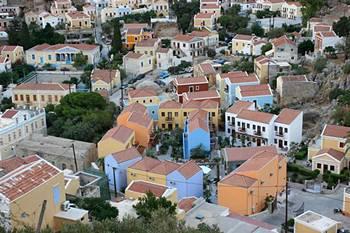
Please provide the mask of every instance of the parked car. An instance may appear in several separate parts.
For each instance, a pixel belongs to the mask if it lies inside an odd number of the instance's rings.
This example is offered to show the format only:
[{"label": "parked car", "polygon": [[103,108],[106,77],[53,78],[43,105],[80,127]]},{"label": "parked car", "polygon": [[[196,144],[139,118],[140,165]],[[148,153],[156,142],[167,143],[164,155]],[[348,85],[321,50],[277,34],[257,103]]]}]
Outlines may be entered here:
[{"label": "parked car", "polygon": [[194,72],[193,71],[193,67],[188,67],[184,70],[188,73]]},{"label": "parked car", "polygon": [[169,72],[167,71],[161,71],[159,75],[160,80],[161,79],[164,79],[170,76]]},{"label": "parked car", "polygon": [[166,83],[160,80],[155,80],[154,82],[157,84],[162,87],[166,86]]},{"label": "parked car", "polygon": [[139,74],[139,75],[135,77],[137,78],[135,78],[137,81],[143,79],[145,76],[145,74]]}]

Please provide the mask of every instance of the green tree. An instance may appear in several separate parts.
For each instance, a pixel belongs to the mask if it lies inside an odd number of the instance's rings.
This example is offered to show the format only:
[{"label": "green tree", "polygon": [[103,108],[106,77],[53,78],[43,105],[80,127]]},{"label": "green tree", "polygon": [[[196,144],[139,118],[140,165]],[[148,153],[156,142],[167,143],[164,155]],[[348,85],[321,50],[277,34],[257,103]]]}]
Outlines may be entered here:
[{"label": "green tree", "polygon": [[326,59],[322,57],[318,58],[317,58],[313,65],[313,67],[314,71],[318,73],[322,72],[322,70],[326,67],[327,63],[327,59]]},{"label": "green tree", "polygon": [[333,23],[333,29],[336,34],[341,37],[345,37],[349,36],[350,32],[350,17],[347,17],[343,16],[337,21]]},{"label": "green tree", "polygon": [[344,64],[342,68],[342,69],[345,75],[346,74],[350,74],[350,62],[349,62],[345,64]]},{"label": "green tree", "polygon": [[178,0],[180,1],[175,1],[172,6],[172,10],[173,10],[177,18],[178,25],[179,29],[181,29],[183,33],[190,31],[192,23],[192,20],[195,14],[199,12],[199,2],[201,1],[197,0],[191,1],[189,2],[185,0]]},{"label": "green tree", "polygon": [[341,53],[344,53],[344,59],[345,61],[349,58],[350,54],[350,36],[343,38],[343,41],[342,42],[335,45],[336,50]]},{"label": "green tree", "polygon": [[74,60],[73,66],[76,68],[82,68],[86,65],[87,65],[88,58],[81,52],[77,54],[76,53]]},{"label": "green tree", "polygon": [[16,106],[15,105],[14,103],[13,105],[11,98],[4,97],[1,102],[0,107],[0,111],[3,112],[7,109],[9,109]]},{"label": "green tree", "polygon": [[117,208],[110,205],[110,203],[100,198],[82,198],[84,199],[79,199],[75,201],[75,202],[78,207],[89,211],[89,215],[95,220],[100,221],[107,219],[115,219],[118,215],[118,210]]},{"label": "green tree", "polygon": [[153,193],[149,192],[145,196],[140,198],[138,203],[132,207],[136,208],[135,209],[139,217],[144,219],[147,221],[151,219],[152,215],[152,213],[160,209],[164,209],[170,216],[174,216],[176,212],[176,204],[174,204],[170,201],[168,201],[165,197],[161,197],[157,198]]},{"label": "green tree", "polygon": [[208,57],[213,58],[216,56],[216,52],[215,49],[208,49],[207,52]]},{"label": "green tree", "polygon": [[249,19],[248,17],[244,17],[239,15],[240,10],[240,6],[239,5],[235,5],[225,11],[223,15],[218,19],[218,22],[222,27],[225,32],[237,32],[237,30],[240,30],[247,27],[248,25]]},{"label": "green tree", "polygon": [[298,45],[298,53],[304,56],[305,54],[309,52],[313,52],[314,50],[314,44],[311,40],[307,40],[302,42]]},{"label": "green tree", "polygon": [[251,32],[257,36],[259,37],[263,37],[264,35],[264,29],[259,25],[261,24],[255,23],[251,26]]},{"label": "green tree", "polygon": [[285,33],[284,29],[282,28],[274,28],[272,29],[266,33],[266,36],[270,39],[272,39],[280,37],[284,35]]},{"label": "green tree", "polygon": [[119,20],[114,20],[113,23],[113,36],[111,46],[112,46],[111,53],[114,54],[120,53],[122,50],[122,42],[120,28],[120,24]]},{"label": "green tree", "polygon": [[0,85],[1,85],[6,88],[9,84],[13,83],[17,83],[17,81],[19,77],[17,73],[13,72],[4,72],[0,73]]},{"label": "green tree", "polygon": [[271,50],[272,48],[272,44],[270,43],[268,43],[266,44],[261,47],[261,51],[262,55],[265,55],[266,52]]},{"label": "green tree", "polygon": [[26,50],[32,47],[33,43],[32,40],[27,24],[24,22],[22,22],[21,30],[19,34],[19,40],[18,44],[22,45],[24,49],[25,50]]},{"label": "green tree", "polygon": [[207,158],[209,154],[209,151],[206,151],[204,148],[202,144],[200,144],[200,145],[196,147],[191,150],[191,158],[194,159],[200,159]]},{"label": "green tree", "polygon": [[303,24],[306,25],[308,20],[312,17],[314,17],[324,5],[326,1],[322,0],[300,0],[300,3],[304,6],[302,9],[303,20]]}]

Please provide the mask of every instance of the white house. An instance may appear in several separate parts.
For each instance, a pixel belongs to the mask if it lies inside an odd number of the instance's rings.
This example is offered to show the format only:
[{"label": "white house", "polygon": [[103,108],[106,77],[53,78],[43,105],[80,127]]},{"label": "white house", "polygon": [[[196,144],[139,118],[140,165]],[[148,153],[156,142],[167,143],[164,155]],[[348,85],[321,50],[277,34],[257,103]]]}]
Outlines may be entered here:
[{"label": "white house", "polygon": [[301,3],[296,1],[292,1],[294,2],[284,2],[282,5],[281,16],[288,19],[294,19],[301,18],[302,16],[302,7],[303,7]]},{"label": "white house", "polygon": [[0,56],[0,73],[10,71],[11,69],[11,62],[9,58],[8,57]]},{"label": "white house", "polygon": [[153,57],[149,55],[138,53],[130,52],[124,56],[123,59],[123,66],[127,74],[132,74],[130,75],[136,76],[140,74],[144,74],[152,70],[153,68]]},{"label": "white house", "polygon": [[253,13],[255,13],[258,11],[264,10],[267,9],[271,11],[281,11],[282,7],[282,6],[285,2],[285,0],[256,0],[256,2],[252,10],[253,10]]},{"label": "white house", "polygon": [[102,9],[101,12],[101,22],[104,23],[114,18],[120,17],[131,14],[131,8],[128,6],[119,6],[117,7],[107,7]]},{"label": "white house", "polygon": [[45,28],[48,23],[51,27],[55,28],[59,23],[63,23],[64,22],[64,18],[63,17],[55,16],[47,12],[42,12],[42,13],[38,15],[37,20],[37,24],[41,26],[43,28]]},{"label": "white house", "polygon": [[181,56],[196,57],[204,54],[204,40],[201,38],[189,35],[178,34],[172,39],[171,43],[171,47],[174,51],[175,54],[181,57]]},{"label": "white house", "polygon": [[256,1],[254,0],[232,0],[230,3],[230,7],[232,7],[234,5],[239,5],[242,13],[243,12],[244,12],[252,10],[254,8]]},{"label": "white house", "polygon": [[285,61],[291,63],[297,63],[298,61],[298,54],[297,47],[296,43],[284,35],[284,36],[272,40],[272,44],[273,48],[272,47],[273,52],[273,56],[276,61]]},{"label": "white house", "polygon": [[266,145],[275,145],[280,153],[287,153],[292,143],[300,143],[302,139],[303,112],[296,110],[284,108],[278,116],[270,113],[260,112],[255,108],[254,103],[246,101],[237,101],[229,108],[225,114],[225,133],[226,137],[234,138],[237,145],[259,146]]},{"label": "white house", "polygon": [[332,32],[319,32],[316,34],[315,41],[315,52],[320,52],[318,53],[323,54],[326,47],[331,47],[335,48],[337,44],[343,43],[342,38],[338,37],[334,31],[330,31]]}]

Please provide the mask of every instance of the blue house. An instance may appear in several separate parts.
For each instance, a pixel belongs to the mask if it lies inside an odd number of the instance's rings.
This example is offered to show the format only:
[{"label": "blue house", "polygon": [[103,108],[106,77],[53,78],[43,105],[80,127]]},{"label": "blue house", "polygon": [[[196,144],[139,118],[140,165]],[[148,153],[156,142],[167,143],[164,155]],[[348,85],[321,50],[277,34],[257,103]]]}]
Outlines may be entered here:
[{"label": "blue house", "polygon": [[237,87],[242,86],[256,85],[260,84],[260,82],[257,76],[253,74],[249,75],[248,74],[247,72],[237,71],[233,71],[235,72],[232,72],[221,74],[222,78],[224,81],[224,86],[225,84],[224,90],[225,102],[227,105],[231,105],[235,102],[236,98],[236,91]]},{"label": "blue house", "polygon": [[208,112],[203,110],[197,110],[190,112],[188,117],[185,121],[183,136],[183,158],[187,160],[191,158],[191,150],[200,146],[206,151],[210,151],[210,133],[208,119]]},{"label": "blue house", "polygon": [[108,177],[108,181],[110,190],[114,190],[114,184],[115,182],[116,186],[117,191],[121,191],[121,190],[126,188],[127,186],[127,168],[142,159],[142,155],[138,152],[136,148],[132,147],[125,150],[115,153],[106,156],[104,160],[105,172],[106,176]]},{"label": "blue house", "polygon": [[194,161],[191,160],[183,164],[177,169],[167,175],[167,186],[173,188],[177,188],[177,199],[179,200],[184,198],[193,196],[198,197],[203,197],[203,172],[201,169]]},{"label": "blue house", "polygon": [[266,105],[270,105],[270,107],[273,103],[273,94],[269,85],[270,84],[260,84],[262,85],[241,86],[236,89],[236,97],[238,100],[245,101],[254,102],[257,108],[260,109],[264,107]]}]

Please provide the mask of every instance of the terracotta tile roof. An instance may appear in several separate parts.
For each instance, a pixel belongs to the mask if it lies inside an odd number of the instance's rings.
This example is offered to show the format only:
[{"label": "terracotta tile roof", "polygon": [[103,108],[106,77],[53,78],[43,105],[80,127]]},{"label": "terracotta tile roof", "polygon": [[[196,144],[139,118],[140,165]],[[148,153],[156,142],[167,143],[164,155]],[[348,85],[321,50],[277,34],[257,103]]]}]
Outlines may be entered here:
[{"label": "terracotta tile roof", "polygon": [[180,165],[176,163],[169,161],[162,161],[161,163],[150,170],[149,172],[161,175],[165,175],[165,176],[169,174],[180,167]]},{"label": "terracotta tile roof", "polygon": [[175,36],[174,39],[174,40],[186,42],[193,41],[191,40],[195,39],[195,37],[187,34],[186,35],[182,34],[179,34]]},{"label": "terracotta tile roof", "polygon": [[0,178],[0,193],[11,201],[13,201],[18,198],[30,192],[39,186],[43,184],[60,173],[61,171],[46,161],[42,159],[37,160],[27,164],[24,164],[8,173],[4,176]]},{"label": "terracotta tile roof", "polygon": [[152,47],[156,45],[158,43],[159,43],[160,40],[157,38],[153,38],[151,39],[143,40],[139,42],[134,46],[139,47]]},{"label": "terracotta tile roof", "polygon": [[147,108],[143,105],[139,103],[133,103],[131,104],[124,108],[124,109],[121,114],[127,112],[132,113],[136,112],[144,114],[148,113],[147,112]]},{"label": "terracotta tile roof", "polygon": [[21,47],[22,46],[10,45],[4,45],[0,47],[0,51],[13,52],[17,47]]},{"label": "terracotta tile roof", "polygon": [[300,81],[298,82],[303,81],[308,81],[306,77],[306,75],[290,75],[286,76],[280,76],[279,78],[283,80],[283,82],[289,82]]},{"label": "terracotta tile roof", "polygon": [[210,74],[216,74],[216,72],[212,65],[209,63],[201,63],[203,64],[199,64],[200,69],[202,70],[205,75]]},{"label": "terracotta tile roof", "polygon": [[267,2],[274,3],[282,3],[286,1],[284,0],[267,0]]},{"label": "terracotta tile roof", "polygon": [[301,113],[302,115],[302,111],[292,109],[284,108],[279,114],[277,118],[276,117],[275,122],[288,125],[289,124],[291,124]]},{"label": "terracotta tile roof", "polygon": [[259,56],[259,57],[255,59],[256,62],[260,64],[264,64],[270,61],[271,63],[271,59],[269,57],[262,55],[263,56]]},{"label": "terracotta tile roof", "polygon": [[235,173],[231,173],[222,179],[219,183],[222,184],[239,187],[246,188],[252,187],[257,181],[256,179],[246,176],[237,174]]},{"label": "terracotta tile roof", "polygon": [[250,171],[257,171],[259,170],[272,161],[277,158],[278,160],[279,156],[279,155],[273,152],[269,151],[265,151],[258,153],[253,156],[245,162],[235,170],[236,173]]},{"label": "terracotta tile roof", "polygon": [[285,35],[283,36],[282,36],[278,38],[272,40],[272,44],[276,47],[278,47],[282,45],[288,44],[294,46],[296,46],[295,42],[291,40]]},{"label": "terracotta tile roof", "polygon": [[213,3],[206,3],[201,5],[201,9],[216,9],[221,7],[217,4]]},{"label": "terracotta tile roof", "polygon": [[84,19],[89,18],[91,17],[87,14],[81,11],[71,11],[73,12],[66,13],[70,18],[75,19]]},{"label": "terracotta tile roof", "polygon": [[22,165],[26,164],[31,163],[40,159],[41,158],[36,155],[31,155],[23,158],[21,157],[13,157],[8,159],[2,160],[0,160],[0,170],[2,170],[6,173],[8,173],[14,170]]},{"label": "terracotta tile roof", "polygon": [[226,112],[230,113],[237,114],[242,110],[244,109],[248,109],[249,107],[254,106],[254,103],[253,102],[243,101],[236,101],[233,105],[226,110]]},{"label": "terracotta tile roof", "polygon": [[152,125],[153,121],[152,120],[147,113],[132,112],[130,115],[130,117],[128,119],[129,122],[132,122],[137,124],[146,128],[148,128]]},{"label": "terracotta tile roof", "polygon": [[312,22],[322,22],[322,19],[321,18],[313,17],[312,18],[311,17],[309,21]]},{"label": "terracotta tile roof", "polygon": [[195,20],[197,18],[201,19],[205,19],[212,18],[214,15],[214,13],[198,13],[194,15]]},{"label": "terracotta tile roof", "polygon": [[120,142],[125,143],[127,142],[130,137],[134,134],[134,131],[131,129],[122,125],[120,125],[118,126],[113,128],[107,131],[107,132],[103,137],[101,140],[102,141],[108,138],[112,138]]},{"label": "terracotta tile roof", "polygon": [[187,78],[183,77],[177,78],[174,79],[173,83],[178,86],[184,85],[188,85],[203,84],[207,84],[208,82],[207,78],[203,76],[199,77],[191,77]]},{"label": "terracotta tile roof", "polygon": [[298,7],[302,7],[302,4],[299,2],[294,1],[290,2],[287,1],[286,3],[289,5],[294,5]]},{"label": "terracotta tile roof", "polygon": [[337,36],[334,31],[322,31],[317,33],[319,34],[319,35],[323,37],[337,37]]},{"label": "terracotta tile roof", "polygon": [[339,161],[341,161],[345,156],[345,154],[344,153],[331,148],[327,148],[329,149],[323,149],[318,152],[314,157],[319,155],[326,154],[330,155],[330,156]]},{"label": "terracotta tile roof", "polygon": [[134,28],[147,28],[148,26],[148,24],[144,23],[127,23],[122,26],[127,29]]},{"label": "terracotta tile roof", "polygon": [[153,193],[157,198],[162,197],[168,188],[165,186],[147,182],[143,181],[134,181],[128,186],[127,190],[139,193],[142,193],[147,194],[145,193],[150,192]]},{"label": "terracotta tile roof", "polygon": [[13,88],[16,90],[43,90],[48,91],[46,90],[58,91],[62,91],[69,90],[70,85],[69,84],[57,83],[23,83]]},{"label": "terracotta tile roof", "polygon": [[122,163],[126,161],[132,160],[136,158],[140,158],[142,157],[138,150],[136,148],[132,147],[125,150],[115,153],[111,154],[118,163]]},{"label": "terracotta tile roof", "polygon": [[208,120],[208,112],[203,110],[194,110],[196,111],[191,111],[189,114],[188,120],[189,128],[189,132],[192,132],[197,129],[200,128],[208,132],[209,132]]},{"label": "terracotta tile roof", "polygon": [[10,119],[14,117],[19,111],[17,110],[12,109],[8,109],[1,115],[0,116],[2,118],[6,118]]},{"label": "terracotta tile roof", "polygon": [[249,120],[257,122],[265,123],[267,124],[271,122],[272,119],[273,121],[274,115],[272,114],[263,112],[255,111],[253,111],[244,109],[238,113],[237,118],[242,119]]},{"label": "terracotta tile roof", "polygon": [[210,32],[206,30],[195,30],[190,33],[188,34],[195,37],[206,37],[210,35]]},{"label": "terracotta tile roof", "polygon": [[171,48],[158,48],[156,52],[161,53],[168,53],[170,49]]},{"label": "terracotta tile roof", "polygon": [[192,160],[189,161],[182,165],[176,170],[181,174],[187,179],[191,178],[192,177],[199,172],[202,172],[201,168]]},{"label": "terracotta tile roof", "polygon": [[217,90],[210,90],[206,91],[192,92],[184,93],[184,98],[188,100],[203,100],[211,98],[219,98],[220,100],[220,96]]},{"label": "terracotta tile roof", "polygon": [[335,125],[331,125],[327,124],[323,130],[323,131],[322,135],[325,136],[335,137],[342,138],[346,138],[350,133],[350,127],[341,126]]},{"label": "terracotta tile roof", "polygon": [[98,69],[97,69],[94,69],[91,74],[91,80],[96,81],[101,80],[105,82],[106,83],[110,83],[111,79],[112,79],[116,76],[117,70]]},{"label": "terracotta tile roof", "polygon": [[313,32],[331,31],[332,27],[333,26],[322,24],[318,24],[316,25],[315,25],[313,30],[315,31]]},{"label": "terracotta tile roof", "polygon": [[144,54],[132,52],[128,52],[125,56],[125,58],[134,59],[138,59],[142,57],[143,55],[144,57]]},{"label": "terracotta tile roof", "polygon": [[127,31],[127,35],[138,35],[142,33],[143,29],[144,28],[128,28]]},{"label": "terracotta tile roof", "polygon": [[230,211],[230,215],[228,217],[236,219],[240,221],[246,222],[246,223],[263,228],[268,230],[271,231],[277,228],[275,227],[277,226],[271,225],[269,224],[255,219],[249,218],[251,217],[244,216],[231,212]]},{"label": "terracotta tile roof", "polygon": [[191,100],[183,104],[182,108],[185,109],[214,109],[218,108],[218,103],[215,101],[208,99],[210,100],[199,101],[195,100]]},{"label": "terracotta tile roof", "polygon": [[255,82],[259,82],[259,81],[258,77],[254,74],[247,75],[246,73],[228,73],[222,76],[222,77],[226,78],[231,82],[229,83],[235,84],[240,83]]},{"label": "terracotta tile roof", "polygon": [[186,212],[187,212],[193,208],[194,204],[194,202],[198,199],[195,197],[187,197],[189,198],[184,198],[179,201],[178,204],[178,208],[184,210]]},{"label": "terracotta tile roof", "polygon": [[260,96],[273,95],[271,90],[269,84],[261,84],[257,85],[253,85],[243,86],[239,86],[239,91],[242,97]]},{"label": "terracotta tile roof", "polygon": [[140,89],[130,90],[128,92],[128,96],[131,98],[137,98],[148,97],[157,96],[157,92],[154,89],[150,88],[138,88]]},{"label": "terracotta tile roof", "polygon": [[129,168],[137,170],[144,171],[148,172],[152,170],[152,169],[162,163],[158,160],[150,157],[143,157],[143,159],[137,162],[131,166]]},{"label": "terracotta tile roof", "polygon": [[58,44],[54,45],[44,44],[40,44],[42,45],[38,45],[31,48],[31,50],[40,51],[55,51],[63,48],[68,47],[74,48],[83,51],[88,51],[93,50],[98,48],[98,45],[84,44]]},{"label": "terracotta tile roof", "polygon": [[162,102],[159,107],[159,109],[180,109],[182,106],[182,104],[173,100],[169,100]]},{"label": "terracotta tile roof", "polygon": [[228,161],[246,161],[255,155],[259,153],[267,151],[270,152],[277,154],[277,150],[275,146],[270,146],[250,147],[225,148],[223,149]]},{"label": "terracotta tile roof", "polygon": [[252,35],[248,35],[238,34],[232,39],[237,40],[251,40],[255,37]]}]

